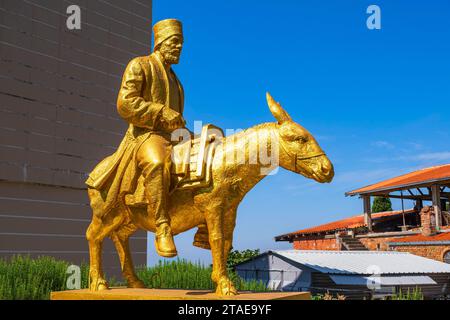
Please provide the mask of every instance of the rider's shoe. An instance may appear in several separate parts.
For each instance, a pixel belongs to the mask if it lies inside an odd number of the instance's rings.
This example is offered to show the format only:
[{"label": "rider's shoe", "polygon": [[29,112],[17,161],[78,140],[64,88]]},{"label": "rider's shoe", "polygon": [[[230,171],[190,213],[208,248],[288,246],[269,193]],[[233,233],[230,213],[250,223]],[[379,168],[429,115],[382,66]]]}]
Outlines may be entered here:
[{"label": "rider's shoe", "polygon": [[155,246],[157,253],[161,256],[169,258],[177,256],[177,252],[170,227],[166,222],[158,226],[155,235]]}]

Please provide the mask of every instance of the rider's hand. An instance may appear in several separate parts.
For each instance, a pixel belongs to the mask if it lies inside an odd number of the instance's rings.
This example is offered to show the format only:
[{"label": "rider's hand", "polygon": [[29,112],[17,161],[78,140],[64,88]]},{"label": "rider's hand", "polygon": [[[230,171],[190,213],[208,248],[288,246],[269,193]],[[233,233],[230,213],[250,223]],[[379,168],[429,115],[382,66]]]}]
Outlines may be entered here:
[{"label": "rider's hand", "polygon": [[164,129],[169,130],[174,130],[185,126],[185,121],[180,113],[168,107],[164,107],[162,110],[161,119],[162,124]]}]

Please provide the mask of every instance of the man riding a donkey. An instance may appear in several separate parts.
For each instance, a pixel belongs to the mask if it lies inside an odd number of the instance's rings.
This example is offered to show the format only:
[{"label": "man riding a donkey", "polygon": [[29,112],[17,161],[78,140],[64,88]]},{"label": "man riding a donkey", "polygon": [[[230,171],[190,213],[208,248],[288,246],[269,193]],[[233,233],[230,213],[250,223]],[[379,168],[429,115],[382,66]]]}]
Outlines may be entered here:
[{"label": "man riding a donkey", "polygon": [[117,111],[129,124],[129,128],[117,152],[112,156],[104,160],[91,174],[87,182],[88,186],[104,191],[106,199],[104,211],[109,206],[114,205],[121,194],[132,193],[139,174],[143,174],[146,199],[151,203],[149,216],[156,219],[155,247],[158,254],[165,257],[175,257],[177,253],[172,234],[168,212],[168,196],[171,178],[170,172],[172,143],[171,138],[172,131],[184,127],[185,123],[183,116],[184,99],[183,88],[170,65],[179,63],[183,42],[182,25],[177,19],[167,19],[154,24],[154,52],[150,55],[133,59],[128,65],[124,73],[117,101]]},{"label": "man riding a donkey", "polygon": [[[277,121],[260,124],[236,134],[221,138],[219,143],[208,156],[207,183],[193,188],[174,187],[171,168],[177,167],[171,160],[171,152],[184,144],[174,146],[171,138],[172,132],[185,126],[183,116],[183,89],[170,65],[178,63],[183,42],[181,23],[174,19],[159,21],[154,27],[154,52],[148,56],[135,58],[127,65],[118,97],[117,108],[119,113],[130,125],[116,152],[99,163],[86,181],[93,215],[86,236],[89,243],[90,263],[90,289],[94,291],[109,289],[102,268],[102,245],[105,238],[110,237],[114,243],[119,255],[123,275],[130,288],[143,288],[144,284],[135,273],[128,242],[130,236],[139,229],[155,233],[155,246],[158,254],[169,258],[178,254],[172,236],[194,228],[198,228],[193,244],[211,250],[212,260],[212,277],[218,295],[236,295],[237,291],[228,273],[226,262],[232,246],[238,206],[249,191],[270,172],[278,166],[321,183],[331,182],[334,175],[333,165],[312,135],[298,123],[267,93],[267,101],[270,111]],[[258,150],[270,150],[271,156],[276,155],[275,163],[270,163],[270,170],[266,171],[268,163],[254,156]],[[197,168],[201,170],[202,148],[198,153]],[[199,145],[204,145],[205,139],[202,132]],[[227,161],[238,157],[239,161]]]}]

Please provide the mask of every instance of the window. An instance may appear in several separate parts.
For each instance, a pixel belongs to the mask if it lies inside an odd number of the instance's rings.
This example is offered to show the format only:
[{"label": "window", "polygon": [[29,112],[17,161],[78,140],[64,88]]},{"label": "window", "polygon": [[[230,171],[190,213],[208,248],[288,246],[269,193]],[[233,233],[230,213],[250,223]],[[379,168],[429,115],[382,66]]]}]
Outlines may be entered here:
[{"label": "window", "polygon": [[445,263],[446,263],[450,264],[450,250],[444,253],[444,259],[443,259]]}]

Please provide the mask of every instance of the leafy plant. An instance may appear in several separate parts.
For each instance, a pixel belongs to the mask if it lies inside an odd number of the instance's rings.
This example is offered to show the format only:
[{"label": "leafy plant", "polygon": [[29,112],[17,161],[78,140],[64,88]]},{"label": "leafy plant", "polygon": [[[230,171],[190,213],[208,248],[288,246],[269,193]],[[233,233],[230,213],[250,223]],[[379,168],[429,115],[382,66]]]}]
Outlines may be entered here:
[{"label": "leafy plant", "polygon": [[375,196],[372,206],[372,213],[384,212],[388,211],[392,211],[392,204],[390,199],[385,197],[381,197],[377,196],[376,198]]},{"label": "leafy plant", "polygon": [[[159,261],[158,264],[152,267],[141,267],[137,269],[137,275],[144,283],[149,288],[162,288],[185,289],[195,289],[214,290],[214,284],[211,279],[211,274],[212,270],[211,266],[205,266],[199,262],[193,263],[186,260],[178,260],[172,261]],[[234,273],[230,271],[230,278],[235,284],[238,290],[245,291],[253,291],[258,292],[269,291],[261,281],[244,281]]]},{"label": "leafy plant", "polygon": [[346,300],[346,296],[339,294],[335,295],[337,296],[335,297],[327,291],[325,294],[317,294],[312,296],[311,299],[314,300]]},{"label": "leafy plant", "polygon": [[424,300],[424,297],[422,292],[420,288],[418,287],[417,286],[414,290],[410,291],[410,288],[408,288],[406,293],[402,291],[401,287],[398,292],[391,296],[391,300]]},{"label": "leafy plant", "polygon": [[149,288],[166,288],[189,289],[213,289],[213,284],[211,278],[210,279],[212,270],[210,267],[206,267],[199,262],[193,263],[186,260],[180,260],[179,259],[172,261],[159,261],[157,265],[150,267],[146,267],[144,266],[137,268],[137,275],[145,284]]},{"label": "leafy plant", "polygon": [[[57,260],[51,257],[40,257],[34,260],[28,256],[16,256],[8,260],[4,259],[0,260],[0,300],[48,300],[51,292],[66,290],[68,276],[67,269],[70,264],[65,261]],[[141,267],[137,269],[137,274],[149,288],[203,289],[208,290],[214,290],[214,285],[211,279],[212,268],[199,263],[194,263],[184,260],[164,261],[153,267]],[[268,291],[264,283],[257,281],[244,281],[231,271],[230,275],[238,290],[259,292]],[[88,288],[89,265],[81,264],[81,288]],[[114,278],[108,279],[110,286],[121,286],[126,284]]]},{"label": "leafy plant", "polygon": [[254,257],[259,255],[260,254],[260,250],[258,249],[254,250],[246,249],[248,250],[237,251],[239,250],[234,250],[229,253],[227,263],[227,267],[228,269],[232,269],[236,264],[249,260]]},{"label": "leafy plant", "polygon": [[[50,291],[57,291],[66,290],[66,285],[68,274],[66,273],[69,263],[64,261],[59,261],[51,257],[40,257],[36,259],[32,259],[28,256],[14,256],[8,261],[4,259],[0,260],[0,299],[5,300],[14,300],[49,299]],[[87,287],[87,283],[88,265],[81,265],[81,287]]]}]

